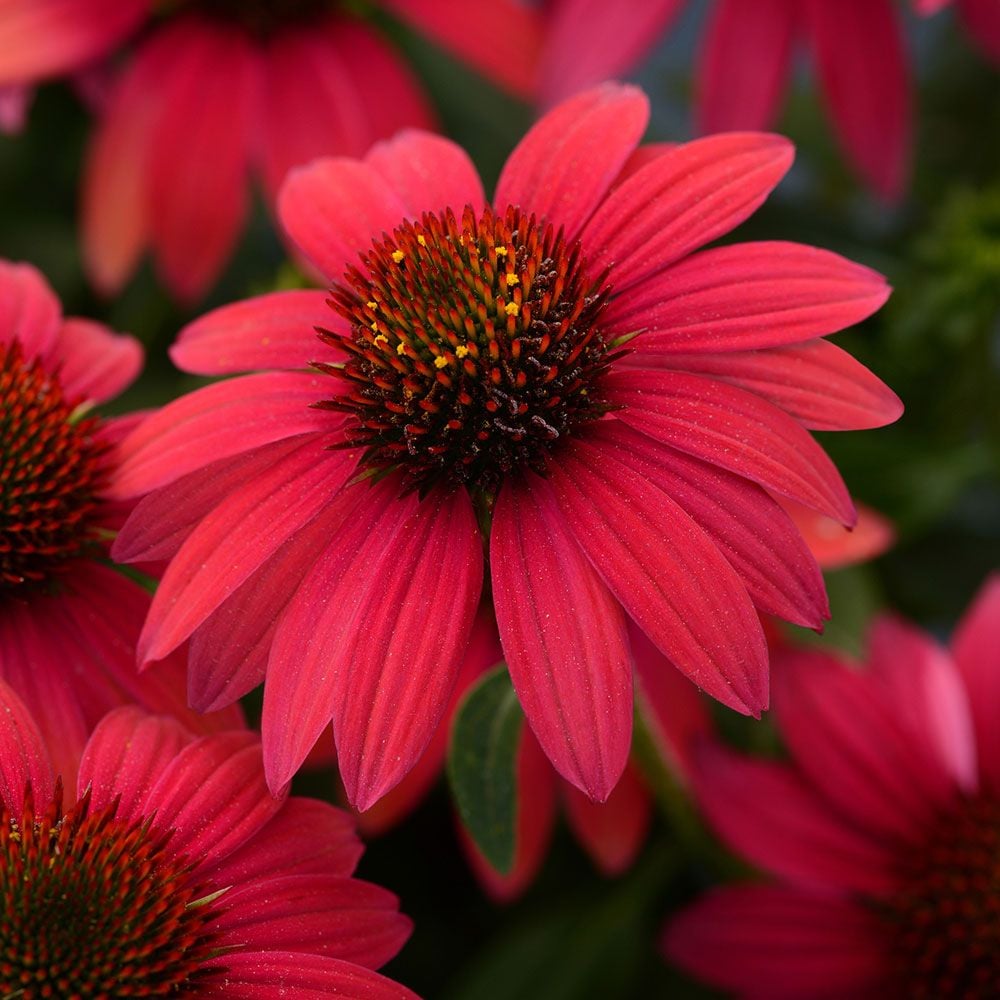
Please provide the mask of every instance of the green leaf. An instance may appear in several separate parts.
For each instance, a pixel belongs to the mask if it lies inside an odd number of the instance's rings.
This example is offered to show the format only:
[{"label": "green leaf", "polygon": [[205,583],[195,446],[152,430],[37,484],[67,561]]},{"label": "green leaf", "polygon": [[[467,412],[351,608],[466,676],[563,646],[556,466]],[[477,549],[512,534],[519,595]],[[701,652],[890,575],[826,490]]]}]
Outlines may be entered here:
[{"label": "green leaf", "polygon": [[514,863],[516,819],[516,758],[523,717],[505,665],[500,664],[482,677],[466,694],[461,701],[452,727],[448,761],[448,775],[454,799],[463,823],[479,849],[494,868],[506,875]]}]

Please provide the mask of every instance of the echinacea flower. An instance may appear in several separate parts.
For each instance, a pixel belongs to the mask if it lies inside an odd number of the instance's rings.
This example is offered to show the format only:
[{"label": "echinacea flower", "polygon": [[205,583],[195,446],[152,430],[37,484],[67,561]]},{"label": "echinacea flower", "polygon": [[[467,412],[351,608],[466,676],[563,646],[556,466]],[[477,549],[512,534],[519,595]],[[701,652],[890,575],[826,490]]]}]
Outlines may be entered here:
[{"label": "echinacea flower", "polygon": [[59,302],[39,272],[29,265],[0,261],[0,676],[28,703],[47,739],[58,737],[67,754],[56,761],[68,781],[74,775],[74,760],[97,721],[112,707],[135,702],[159,713],[174,713],[194,730],[238,726],[242,718],[236,705],[218,717],[201,717],[188,709],[184,695],[184,660],[177,655],[140,678],[135,669],[136,642],[151,599],[145,589],[107,564],[110,538],[128,510],[108,498],[107,489],[113,471],[115,443],[136,424],[133,416],[102,420],[92,408],[113,398],[133,381],[142,366],[142,348],[133,337],[115,334],[95,322],[62,316]]},{"label": "echinacea flower", "polygon": [[511,154],[490,206],[468,157],[448,140],[412,131],[373,149],[364,160],[329,158],[292,172],[279,200],[282,222],[303,253],[334,285],[327,308],[322,292],[276,293],[218,310],[183,331],[171,355],[187,371],[218,374],[276,368],[207,386],[164,407],[124,441],[115,495],[146,495],[115,542],[121,560],[171,558],[144,629],[139,659],[154,662],[191,637],[190,698],[200,710],[230,703],[265,679],[263,733],[267,777],[276,790],[290,780],[330,720],[349,801],[364,810],[402,779],[430,740],[452,693],[483,586],[484,553],[506,661],[528,721],[555,769],[597,801],[607,797],[626,765],[631,735],[633,658],[625,628],[630,617],[674,665],[712,696],[742,712],[757,714],[767,705],[767,653],[757,609],[815,628],[827,612],[821,576],[804,543],[768,488],[851,524],[854,508],[836,469],[806,430],[878,426],[899,416],[900,401],[866,369],[820,337],[861,320],[882,305],[889,291],[880,275],[828,252],[790,243],[748,243],[695,252],[751,215],[792,163],[791,144],[773,135],[731,134],[648,153],[635,151],[649,112],[638,90],[610,84],[580,95],[547,114]]},{"label": "echinacea flower", "polygon": [[888,616],[875,623],[865,664],[859,666],[821,651],[790,653],[775,674],[775,703],[779,728],[792,757],[789,762],[755,759],[717,747],[706,747],[694,767],[694,786],[710,822],[737,853],[773,876],[771,881],[717,888],[671,922],[663,942],[668,955],[693,975],[742,997],[775,1000],[818,1000],[831,997],[988,998],[1000,991],[1000,941],[996,932],[1000,866],[1000,577],[991,578],[958,626],[948,651],[915,627]]},{"label": "echinacea flower", "polygon": [[117,708],[99,723],[80,757],[76,781],[67,781],[53,765],[56,756],[23,703],[0,681],[0,896],[4,903],[0,940],[0,996],[36,1000],[46,997],[116,997],[177,995],[242,999],[282,996],[310,1000],[333,995],[360,1000],[405,1000],[412,992],[372,971],[395,955],[411,931],[391,892],[350,877],[363,850],[348,815],[325,803],[303,798],[271,797],[263,779],[259,739],[245,730],[195,737],[173,718],[147,715],[135,707]]}]

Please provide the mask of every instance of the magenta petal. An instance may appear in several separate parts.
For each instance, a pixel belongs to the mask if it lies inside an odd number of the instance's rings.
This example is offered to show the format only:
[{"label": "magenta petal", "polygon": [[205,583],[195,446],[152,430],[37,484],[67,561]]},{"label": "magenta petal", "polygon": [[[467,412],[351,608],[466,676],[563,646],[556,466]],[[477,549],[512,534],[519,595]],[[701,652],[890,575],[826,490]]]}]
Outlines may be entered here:
[{"label": "magenta petal", "polygon": [[336,324],[337,318],[327,304],[327,292],[314,290],[292,290],[274,292],[215,309],[182,329],[169,353],[175,364],[184,371],[205,375],[229,374],[258,369],[302,369],[311,361],[341,361],[340,354],[317,338],[316,327]]},{"label": "magenta petal", "polygon": [[40,357],[44,359],[55,349],[61,318],[61,307],[59,301],[40,272],[31,265],[0,260],[0,345],[16,338],[28,358]]},{"label": "magenta petal", "polygon": [[339,425],[336,417],[310,406],[330,392],[319,373],[278,372],[250,375],[216,383],[185,395],[158,410],[122,442],[120,459],[107,493],[117,499],[137,496],[172,482],[186,474],[221,459],[247,452],[261,445],[310,432],[330,431]]},{"label": "magenta petal", "polygon": [[51,764],[40,732],[29,711],[11,687],[0,679],[0,802],[15,816],[21,816],[26,791],[30,786],[36,807],[40,811],[47,808],[51,800],[54,784]]},{"label": "magenta petal", "polygon": [[972,38],[993,61],[1000,64],[1000,7],[992,0],[958,0],[958,9]]},{"label": "magenta petal", "polygon": [[731,133],[700,139],[672,148],[630,176],[608,196],[580,235],[589,263],[596,273],[609,267],[615,294],[620,295],[702,245],[730,231],[755,211],[791,166],[794,147],[781,136],[753,133]]},{"label": "magenta petal", "polygon": [[615,84],[604,84],[565,101],[538,121],[514,150],[504,167],[497,185],[494,204],[501,213],[510,205],[535,214],[563,230],[568,241],[574,239],[597,207],[641,138],[648,120],[649,108],[647,99],[637,88]]},{"label": "magenta petal", "polygon": [[620,462],[612,448],[591,446],[579,440],[565,447],[552,465],[550,485],[576,540],[622,605],[678,669],[719,701],[742,712],[757,714],[767,706],[767,652],[757,615],[742,583],[713,542],[664,492]]},{"label": "magenta petal", "polygon": [[993,793],[1000,793],[1000,727],[996,724],[1000,715],[1000,575],[993,574],[985,582],[973,603],[956,627],[952,641],[953,654],[968,693],[977,744],[980,774],[983,785]]},{"label": "magenta petal", "polygon": [[355,879],[327,874],[297,874],[262,878],[253,882],[239,884],[226,895],[228,907],[212,924],[228,937],[243,942],[248,949],[283,950],[329,956],[369,968],[378,968],[396,955],[411,933],[412,921],[398,912],[398,897],[381,887]]},{"label": "magenta petal", "polygon": [[688,972],[718,987],[733,991],[744,1000],[831,1000],[850,997],[859,1000],[886,995],[885,984],[892,982],[892,955],[886,944],[886,930],[879,916],[868,908],[837,895],[811,893],[776,886],[744,885],[715,890],[676,917],[668,927],[662,943],[668,957]]},{"label": "magenta petal", "polygon": [[742,129],[765,129],[771,127],[777,115],[789,70],[792,44],[797,18],[797,0],[719,0],[712,11],[699,62],[697,119],[699,133],[704,134]]},{"label": "magenta petal", "polygon": [[895,421],[902,414],[903,404],[897,395],[875,375],[846,352],[825,340],[818,339],[806,343],[755,351],[710,354],[637,353],[628,359],[629,366],[682,370],[724,381],[752,392],[779,407],[805,427],[814,430],[847,430],[879,427]]},{"label": "magenta petal", "polygon": [[278,213],[285,231],[309,261],[329,281],[340,280],[347,265],[356,263],[360,253],[369,250],[374,239],[401,223],[408,214],[405,203],[381,174],[368,164],[344,158],[324,158],[292,170],[282,186],[278,200]]},{"label": "magenta petal", "polygon": [[748,758],[711,744],[699,748],[693,781],[699,803],[715,830],[739,856],[783,879],[808,888],[831,891],[850,891],[872,895],[886,895],[897,885],[895,848],[863,832],[841,817],[787,764]]},{"label": "magenta petal", "polygon": [[758,609],[806,627],[818,628],[830,614],[821,573],[806,544],[787,514],[764,490],[740,476],[660,444],[615,420],[606,420],[592,430],[592,439],[615,451],[621,461],[665,492],[706,532],[739,575]]},{"label": "magenta petal", "polygon": [[577,545],[544,481],[528,473],[523,481],[511,480],[501,490],[495,508],[490,549],[496,617],[511,678],[531,727],[554,767],[570,782],[596,801],[603,803],[617,783],[628,759],[633,719],[632,665],[622,608]]},{"label": "magenta petal", "polygon": [[206,980],[200,987],[204,996],[221,1000],[270,1000],[283,995],[299,1000],[328,1000],[331,996],[345,1000],[420,1000],[415,994],[399,984],[363,967],[329,957],[296,952],[257,951],[250,953],[229,952],[217,961],[224,973]]},{"label": "magenta petal", "polygon": [[377,143],[366,156],[366,163],[385,179],[405,205],[409,218],[419,218],[424,211],[440,212],[449,207],[458,212],[466,205],[471,205],[478,216],[485,204],[485,197],[476,168],[462,148],[442,137],[415,130],[407,130],[388,141]]},{"label": "magenta petal", "polygon": [[101,403],[112,399],[132,383],[142,368],[144,353],[141,344],[133,337],[114,333],[101,324],[83,319],[69,318],[63,323],[60,333],[62,364],[60,378],[65,393],[69,396],[78,396]]},{"label": "magenta petal", "polygon": [[905,188],[911,141],[910,82],[903,29],[892,0],[842,0],[834,5],[825,0],[807,0],[805,10],[826,101],[843,146],[866,182],[879,194],[887,198],[898,198]]},{"label": "magenta petal", "polygon": [[95,728],[81,760],[77,781],[77,793],[80,798],[89,787],[92,809],[99,810],[118,800],[116,816],[124,824],[146,815],[146,800],[149,793],[171,762],[192,739],[191,734],[176,720],[166,717],[152,717],[136,707],[130,706],[110,712]]},{"label": "magenta petal", "polygon": [[247,207],[247,177],[259,72],[258,57],[251,41],[241,32],[233,32],[193,18],[187,21],[186,58],[161,84],[163,109],[151,132],[148,188],[151,241],[166,284],[183,300],[199,298],[216,277],[233,247]]},{"label": "magenta petal", "polygon": [[165,572],[150,609],[137,650],[141,664],[162,658],[178,646],[293,534],[313,517],[354,470],[354,456],[345,452],[325,450],[309,436],[253,480],[221,502],[187,538]]},{"label": "magenta petal", "polygon": [[721,352],[773,347],[835,333],[865,319],[883,305],[891,292],[882,275],[831,252],[799,244],[775,241],[737,244],[705,250],[687,257],[624,295],[613,298],[606,319],[617,333],[642,331],[634,346],[644,352]]},{"label": "magenta petal", "polygon": [[322,875],[349,876],[354,870],[364,848],[356,833],[354,818],[326,802],[305,798],[295,797],[287,800],[281,810],[260,829],[249,841],[215,865],[203,868],[205,876],[219,884],[234,885],[250,884],[261,879],[293,875]]},{"label": "magenta petal", "polygon": [[226,856],[244,844],[282,807],[283,797],[272,797],[265,784],[260,745],[253,733],[233,732],[202,738],[184,748],[164,770],[146,798],[144,814],[153,817],[160,828],[173,830],[170,843],[172,851],[188,855],[207,865]]},{"label": "magenta petal", "polygon": [[717,380],[679,372],[643,370],[624,370],[609,374],[602,385],[609,402],[621,406],[615,417],[654,439],[736,473],[782,495],[831,516],[849,526],[856,522],[856,511],[836,467],[808,432],[781,410],[757,396]]}]

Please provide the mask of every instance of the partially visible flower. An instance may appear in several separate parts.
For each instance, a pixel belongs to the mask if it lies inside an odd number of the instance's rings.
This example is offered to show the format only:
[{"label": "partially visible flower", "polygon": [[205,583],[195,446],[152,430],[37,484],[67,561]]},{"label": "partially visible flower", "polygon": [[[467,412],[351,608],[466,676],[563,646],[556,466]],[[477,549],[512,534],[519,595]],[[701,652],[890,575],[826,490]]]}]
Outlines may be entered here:
[{"label": "partially visible flower", "polygon": [[1000,63],[1000,4],[993,0],[938,0],[913,0],[913,5],[919,14],[930,15],[953,5],[973,39],[993,61]]},{"label": "partially visible flower", "polygon": [[33,266],[0,261],[0,676],[28,703],[47,739],[56,740],[59,770],[70,780],[74,774],[74,761],[96,722],[111,708],[134,701],[154,711],[173,713],[195,730],[237,726],[242,718],[236,706],[217,716],[200,716],[186,707],[183,656],[174,655],[154,670],[140,676],[135,669],[136,642],[151,599],[146,590],[108,565],[108,546],[129,508],[108,499],[107,490],[114,466],[113,447],[136,424],[137,416],[101,419],[92,408],[114,397],[134,380],[143,363],[140,343],[85,319],[64,318],[56,296]]},{"label": "partially visible flower", "polygon": [[866,663],[861,667],[822,652],[789,652],[774,672],[777,721],[792,758],[790,763],[750,758],[718,747],[706,747],[694,767],[694,787],[710,821],[731,848],[770,874],[773,881],[718,888],[671,922],[663,943],[668,955],[692,974],[741,997],[804,1000],[838,997],[989,998],[1000,990],[1000,939],[998,932],[1000,864],[1000,577],[990,578],[958,626],[947,651],[918,629],[892,617],[874,625]]},{"label": "partially visible flower", "polygon": [[67,780],[52,765],[72,747],[54,751],[14,692],[0,681],[0,897],[2,901],[0,996],[17,998],[177,995],[241,999],[281,996],[310,1000],[335,995],[358,1000],[402,1000],[414,994],[372,971],[395,955],[410,933],[410,921],[398,913],[398,900],[390,892],[350,877],[362,852],[349,816],[321,801],[271,796],[264,782],[258,738],[243,730],[196,738],[173,718],[148,716],[135,707],[117,709],[99,722],[80,759],[76,781]]},{"label": "partially visible flower", "polygon": [[454,687],[482,589],[486,541],[494,605],[512,680],[536,737],[559,772],[597,801],[607,797],[626,766],[633,718],[633,658],[625,625],[631,617],[677,667],[713,697],[742,712],[757,714],[767,705],[767,653],[757,609],[817,628],[828,611],[820,573],[800,536],[767,488],[852,524],[855,512],[842,480],[808,431],[879,426],[899,416],[900,400],[865,368],[821,337],[867,317],[885,301],[889,290],[880,275],[825,251],[785,242],[738,244],[695,252],[751,215],[790,166],[792,147],[778,136],[732,133],[633,157],[648,118],[648,102],[636,89],[608,84],[562,104],[533,128],[507,161],[491,208],[468,157],[448,141],[415,131],[374,147],[364,160],[325,159],[291,173],[279,206],[290,237],[334,286],[332,293],[276,293],[216,311],[183,331],[171,354],[186,371],[218,374],[278,368],[208,386],[164,407],[124,441],[116,495],[145,496],[115,544],[122,559],[171,558],[139,646],[142,661],[156,661],[191,637],[191,695],[199,709],[228,704],[266,678],[263,723],[266,767],[275,789],[289,780],[332,719],[343,780],[353,805],[366,810],[405,775],[433,736]]},{"label": "partially visible flower", "polygon": [[797,503],[780,498],[776,498],[792,519],[819,565],[824,569],[836,569],[873,559],[887,551],[895,541],[895,530],[890,520],[874,509],[858,503],[858,520],[850,530],[830,517]]}]

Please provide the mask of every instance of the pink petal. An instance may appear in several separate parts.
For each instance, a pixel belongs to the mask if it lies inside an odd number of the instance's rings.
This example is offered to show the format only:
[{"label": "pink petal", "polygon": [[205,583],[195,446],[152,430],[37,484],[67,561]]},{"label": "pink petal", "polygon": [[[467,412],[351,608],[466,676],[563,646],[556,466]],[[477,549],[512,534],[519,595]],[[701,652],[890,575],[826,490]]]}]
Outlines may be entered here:
[{"label": "pink petal", "polygon": [[891,292],[882,275],[827,251],[794,243],[761,242],[730,245],[696,253],[664,270],[624,296],[615,297],[610,304],[606,322],[617,332],[643,331],[634,345],[643,352],[701,352],[740,351],[789,344],[837,332],[865,319],[883,305]]},{"label": "pink petal", "polygon": [[182,329],[169,352],[172,360],[181,370],[204,375],[229,374],[257,369],[300,369],[313,360],[333,362],[341,360],[340,354],[317,338],[316,327],[336,324],[337,318],[327,304],[327,292],[311,290],[290,290],[270,293],[217,308]]},{"label": "pink petal", "polygon": [[39,729],[27,708],[14,691],[0,679],[0,802],[15,816],[21,816],[26,791],[30,786],[37,811],[47,809],[52,797],[55,782],[51,764]]},{"label": "pink petal", "polygon": [[24,127],[30,106],[35,94],[34,88],[20,85],[0,85],[0,133],[11,134],[18,134]]},{"label": "pink petal", "polygon": [[297,952],[257,951],[248,953],[230,952],[217,960],[224,973],[205,980],[200,987],[205,997],[221,1000],[272,1000],[283,993],[299,1000],[328,1000],[332,996],[348,1000],[419,1000],[416,994],[395,982],[367,969],[340,960]]},{"label": "pink petal", "polygon": [[202,869],[204,876],[221,885],[250,885],[262,879],[284,876],[349,876],[354,870],[364,848],[356,833],[353,818],[347,813],[321,801],[299,797],[286,799],[282,809],[242,846],[217,863]]},{"label": "pink petal", "polygon": [[310,874],[265,877],[258,881],[238,884],[225,897],[228,907],[212,924],[229,938],[255,950],[283,950],[328,956],[375,969],[396,955],[411,933],[412,922],[398,912],[398,897],[381,887],[355,879],[332,875]]},{"label": "pink petal", "polygon": [[348,264],[355,264],[361,252],[371,248],[374,239],[401,223],[407,215],[406,204],[380,173],[366,163],[344,158],[325,158],[292,170],[286,178],[278,197],[278,213],[285,231],[306,257],[328,281],[340,280]]},{"label": "pink petal", "polygon": [[364,159],[388,184],[405,205],[408,218],[418,218],[425,211],[440,212],[449,207],[458,212],[468,204],[479,214],[485,205],[485,197],[476,168],[462,148],[444,138],[420,131],[408,130],[390,140],[376,144]]},{"label": "pink petal", "polygon": [[615,84],[604,84],[567,100],[545,115],[524,137],[507,160],[497,185],[494,204],[501,213],[510,205],[517,206],[563,229],[568,240],[573,240],[601,202],[645,130],[649,113],[648,99],[637,88]]},{"label": "pink petal", "polygon": [[838,896],[813,894],[775,886],[744,885],[715,890],[670,922],[662,943],[669,958],[690,974],[749,1000],[870,1000],[891,993],[893,960],[886,938],[885,928],[878,915],[861,905]]},{"label": "pink petal", "polygon": [[603,802],[618,782],[628,758],[633,717],[632,664],[621,607],[577,545],[544,481],[529,473],[522,481],[511,480],[502,488],[495,506],[490,551],[497,621],[512,681],[532,730],[556,770],[596,801]]},{"label": "pink petal", "polygon": [[38,79],[73,70],[102,55],[120,41],[147,15],[150,0],[4,0],[0,7],[0,85]]},{"label": "pink petal", "polygon": [[190,53],[185,21],[165,25],[138,48],[129,65],[120,76],[88,144],[83,169],[81,212],[81,228],[84,263],[89,279],[101,293],[111,296],[126,283],[149,239],[150,207],[147,182],[152,163],[150,142],[154,127],[163,113],[165,94],[162,84],[182,70]]},{"label": "pink petal", "polygon": [[133,705],[115,710],[104,717],[94,730],[82,758],[77,779],[77,796],[81,797],[89,787],[91,795],[91,808],[99,810],[118,800],[116,818],[125,824],[146,815],[146,801],[149,793],[171,762],[192,739],[191,734],[176,720],[164,717],[152,717]]},{"label": "pink petal", "polygon": [[733,133],[700,139],[672,148],[639,170],[617,187],[598,209],[580,237],[595,274],[608,267],[615,294],[620,295],[702,245],[730,231],[755,211],[791,166],[794,148],[781,136],[752,133]]},{"label": "pink petal", "polygon": [[619,78],[634,69],[659,40],[682,7],[682,0],[628,0],[609,3],[604,0],[563,0],[551,5],[540,69],[539,93],[542,103],[549,106],[577,92],[606,80]]},{"label": "pink petal", "polygon": [[912,0],[912,6],[917,13],[923,16],[928,16],[938,12],[951,4],[954,0]]},{"label": "pink petal", "polygon": [[889,615],[878,617],[870,630],[868,660],[872,671],[887,687],[899,715],[910,728],[914,738],[927,743],[930,750],[935,753],[958,785],[971,795],[978,787],[975,733],[972,722],[971,708],[961,675],[947,652],[927,634],[902,620]]},{"label": "pink petal", "polygon": [[968,693],[976,739],[981,780],[986,788],[995,793],[1000,792],[1000,727],[996,724],[1000,713],[1000,604],[1000,576],[993,574],[984,583],[972,604],[956,627],[952,640],[952,652]]},{"label": "pink petal", "polygon": [[856,521],[856,513],[840,475],[826,454],[802,426],[773,405],[754,395],[716,380],[679,372],[624,370],[612,373],[603,380],[602,389],[609,402],[622,407],[615,416],[654,439],[728,470],[850,525]]},{"label": "pink petal", "polygon": [[113,399],[136,379],[142,369],[144,354],[141,344],[134,337],[116,334],[101,324],[85,319],[68,318],[62,325],[60,332],[60,353],[61,357],[60,380],[66,394],[71,397],[77,396],[100,403]]},{"label": "pink petal", "polygon": [[146,798],[144,814],[155,819],[157,827],[174,830],[170,842],[171,852],[187,855],[197,864],[209,864],[228,855],[245,843],[282,807],[283,797],[273,797],[268,791],[264,778],[260,745],[253,733],[233,732],[203,738],[187,746],[169,763]]},{"label": "pink petal", "polygon": [[150,133],[148,194],[150,210],[150,237],[165,284],[182,299],[190,302],[200,297],[215,279],[233,247],[246,210],[247,176],[259,65],[259,58],[250,40],[240,32],[226,30],[211,23],[193,18],[186,20],[185,57],[160,84],[162,111]]},{"label": "pink petal", "polygon": [[895,540],[895,531],[891,522],[876,511],[862,504],[858,504],[858,521],[850,531],[834,520],[779,496],[778,501],[789,515],[819,565],[825,569],[833,569],[868,561],[881,555],[891,547]]},{"label": "pink petal", "polygon": [[798,766],[836,810],[862,828],[875,834],[910,839],[918,835],[938,809],[951,804],[956,788],[944,766],[924,741],[916,740],[899,715],[891,695],[869,677],[822,652],[786,653],[775,659],[772,680],[780,730]]},{"label": "pink petal", "polygon": [[564,800],[567,812],[567,819],[575,835],[602,873],[607,876],[616,876],[626,871],[632,864],[638,854],[647,835],[651,818],[651,803],[649,793],[633,766],[628,766],[606,802],[596,804],[571,785],[564,786]]},{"label": "pink petal", "polygon": [[814,559],[788,517],[765,491],[746,479],[660,444],[615,420],[607,420],[594,427],[590,438],[607,446],[621,456],[621,461],[670,496],[712,540],[739,575],[755,605],[763,611],[807,627],[819,628],[830,613],[822,577]]},{"label": "pink petal", "polygon": [[141,664],[160,659],[177,647],[293,534],[312,519],[353,472],[355,459],[349,452],[323,450],[312,437],[307,437],[270,467],[220,503],[189,536],[171,562],[157,590],[137,648]]},{"label": "pink petal", "polygon": [[805,427],[816,430],[847,430],[883,426],[897,420],[904,406],[896,394],[870,371],[841,349],[825,340],[813,341],[765,350],[716,354],[682,354],[645,352],[641,349],[627,360],[630,366],[675,369],[712,377],[748,390],[779,407]]},{"label": "pink petal", "polygon": [[53,291],[39,271],[29,264],[9,262],[0,258],[0,344],[6,344],[14,339],[18,340],[26,357],[46,359],[55,348],[61,319],[61,306]]},{"label": "pink petal", "polygon": [[436,42],[517,96],[528,99],[534,96],[537,62],[542,40],[542,23],[539,14],[531,7],[515,0],[381,0],[381,5],[412,24]]},{"label": "pink petal", "polygon": [[604,446],[595,447],[578,440],[564,448],[552,465],[550,485],[576,540],[625,609],[679,670],[717,699],[739,711],[757,714],[767,705],[767,654],[758,618],[742,584],[714,544],[668,496],[619,461],[614,451]]},{"label": "pink petal", "polygon": [[823,91],[842,144],[862,177],[878,194],[888,199],[898,198],[905,190],[911,141],[910,81],[902,27],[891,0],[845,0],[833,6],[826,0],[809,0],[805,8]]},{"label": "pink petal", "polygon": [[1000,63],[1000,10],[994,0],[958,0],[958,9],[969,32],[985,53],[995,62]]},{"label": "pink petal", "polygon": [[699,61],[698,82],[697,131],[702,134],[743,129],[766,129],[775,122],[787,79],[798,11],[795,0],[720,0],[712,10]]},{"label": "pink petal", "polygon": [[128,498],[150,492],[212,462],[250,451],[258,446],[308,433],[337,428],[337,418],[310,405],[331,394],[327,379],[316,373],[286,373],[256,374],[215,383],[181,397],[154,413],[122,443],[120,459],[107,493],[111,498]]},{"label": "pink petal", "polygon": [[693,781],[699,803],[714,829],[738,855],[782,879],[810,889],[854,892],[885,897],[897,886],[897,856],[892,846],[860,831],[829,806],[788,764],[749,758],[726,750],[721,746],[709,744],[699,748]]}]

